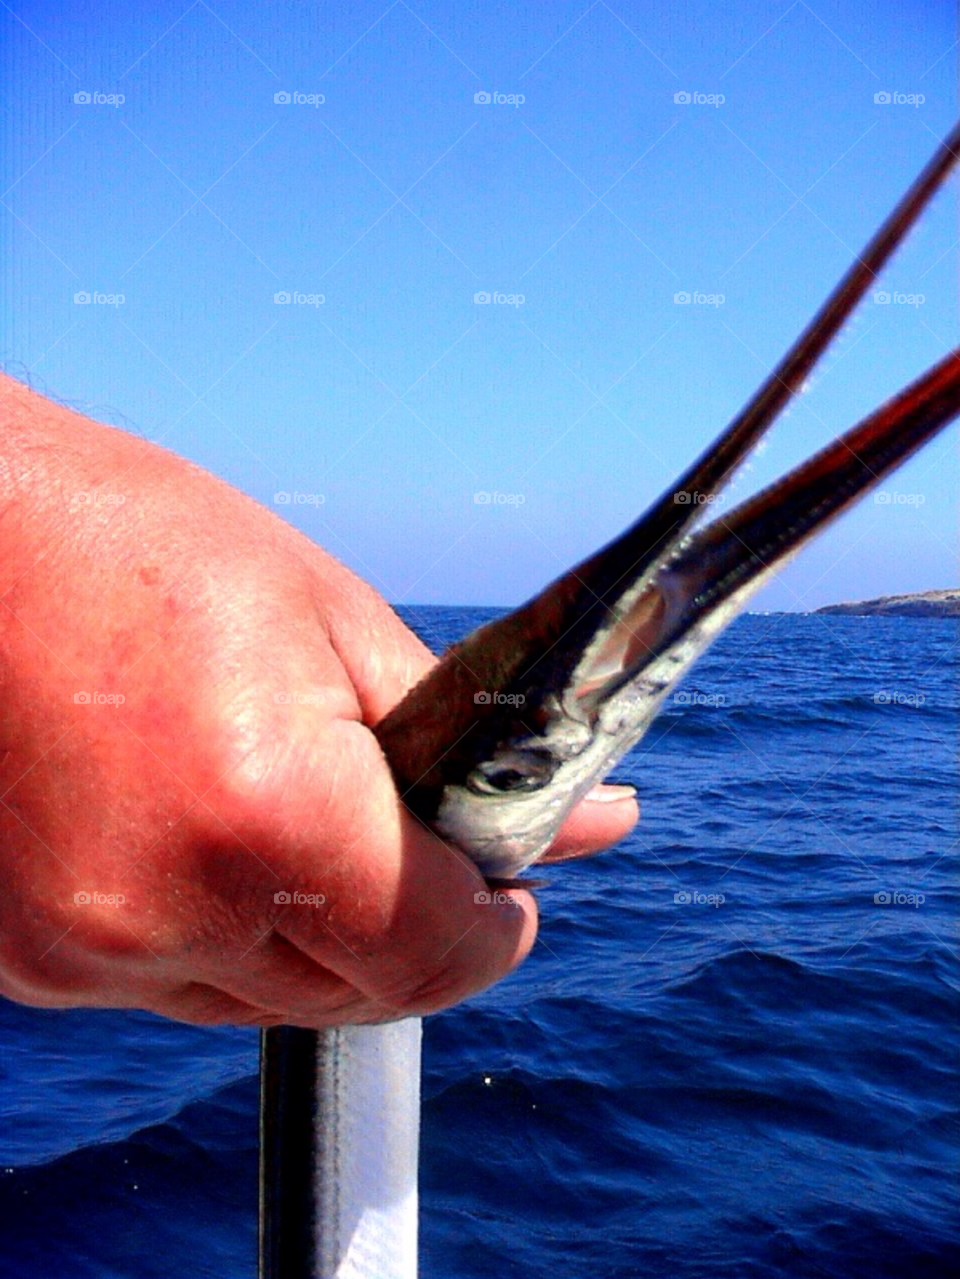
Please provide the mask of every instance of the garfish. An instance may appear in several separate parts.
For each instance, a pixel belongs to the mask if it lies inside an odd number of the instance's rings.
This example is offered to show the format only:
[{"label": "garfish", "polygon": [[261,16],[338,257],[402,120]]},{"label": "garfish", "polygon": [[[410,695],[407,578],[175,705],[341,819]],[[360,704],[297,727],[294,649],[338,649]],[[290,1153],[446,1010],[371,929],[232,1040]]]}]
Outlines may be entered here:
[{"label": "garfish", "polygon": [[[703,528],[697,520],[794,395],[960,156],[960,128],[956,127],[773,372],[730,425],[638,522],[514,612],[479,629],[447,651],[436,666],[374,729],[404,801],[417,816],[471,857],[492,888],[534,884],[517,878],[532,865],[551,860],[549,850],[566,815],[645,733],[664,698],[758,588],[805,543],[960,414],[960,346],[866,419],[778,481]],[[420,1020],[316,1031],[285,1027],[263,1031],[261,1055],[260,1279],[411,1279],[416,1275]]]}]

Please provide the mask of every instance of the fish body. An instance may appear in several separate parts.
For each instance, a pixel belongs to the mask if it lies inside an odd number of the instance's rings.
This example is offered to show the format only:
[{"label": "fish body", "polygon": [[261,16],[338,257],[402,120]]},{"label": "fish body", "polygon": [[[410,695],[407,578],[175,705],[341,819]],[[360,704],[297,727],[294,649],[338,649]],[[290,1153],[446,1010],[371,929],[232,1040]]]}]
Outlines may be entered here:
[{"label": "fish body", "polygon": [[409,1279],[417,1274],[417,1187],[421,1019],[411,1018],[386,1025],[337,1027],[318,1032],[283,1026],[264,1034],[261,1058],[261,1122],[260,1151],[261,1275],[291,1279]]},{"label": "fish body", "polygon": [[[490,881],[511,880],[544,856],[570,810],[645,733],[665,696],[765,580],[806,542],[960,414],[960,347],[867,419],[779,481],[712,523],[701,527],[689,494],[716,495],[806,377],[959,157],[960,126],[953,131],[786,356],[737,418],[635,525],[516,611],[480,629],[449,650],[435,667],[375,729],[403,800],[418,817],[468,854]],[[313,1032],[282,1027],[263,1034],[261,1090],[261,1279],[412,1279],[416,1274],[416,1165],[419,1107],[419,1021]]]}]

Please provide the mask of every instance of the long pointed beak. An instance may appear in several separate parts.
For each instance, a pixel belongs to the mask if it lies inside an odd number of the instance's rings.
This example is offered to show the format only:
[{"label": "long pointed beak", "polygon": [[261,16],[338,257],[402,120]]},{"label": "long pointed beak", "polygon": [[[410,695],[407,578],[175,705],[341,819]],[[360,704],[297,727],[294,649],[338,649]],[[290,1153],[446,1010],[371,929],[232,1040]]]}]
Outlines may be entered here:
[{"label": "long pointed beak", "polygon": [[[856,427],[775,483],[689,537],[663,559],[653,579],[634,598],[629,588],[616,610],[617,622],[605,630],[605,650],[586,652],[573,681],[577,698],[590,709],[600,706],[664,654],[673,651],[684,672],[690,663],[685,654],[695,647],[698,653],[738,612],[749,596],[807,542],[960,414],[960,347]],[[606,564],[620,565],[636,545],[649,539],[646,519],[602,553]],[[628,570],[621,581],[631,580]]]},{"label": "long pointed beak", "polygon": [[704,499],[713,499],[799,387],[954,164],[960,152],[960,126],[956,127],[798,340],[737,418],[636,525],[513,613],[478,630],[454,648],[376,729],[405,802],[418,816],[465,849],[490,878],[512,877],[545,851],[570,808],[643,735],[666,694],[773,570],[960,413],[960,348],[863,422],[772,486],[698,532],[693,529]]},{"label": "long pointed beak", "polygon": [[712,615],[726,611],[744,590],[750,593],[828,523],[857,501],[960,414],[960,346],[920,378],[857,426],[771,486],[693,535],[660,574],[657,586],[675,614],[672,631],[678,635],[701,623],[713,625]]}]

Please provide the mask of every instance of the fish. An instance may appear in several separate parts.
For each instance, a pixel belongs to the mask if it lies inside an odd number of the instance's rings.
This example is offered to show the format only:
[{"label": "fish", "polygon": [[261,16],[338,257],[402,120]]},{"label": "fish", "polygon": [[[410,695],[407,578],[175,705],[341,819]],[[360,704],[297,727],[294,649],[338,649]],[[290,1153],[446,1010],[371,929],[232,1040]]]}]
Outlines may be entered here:
[{"label": "fish", "polygon": [[[516,610],[476,630],[448,652],[374,729],[403,801],[418,818],[470,856],[491,887],[535,886],[522,874],[555,859],[549,851],[567,814],[645,734],[667,695],[758,589],[812,538],[960,415],[960,346],[864,420],[758,494],[705,525],[701,518],[810,373],[960,157],[960,124],[948,137],[784,357],[737,417],[634,525]],[[416,1275],[416,1162],[419,1122],[420,1021],[416,1018],[388,1024],[313,1031],[284,1026],[263,1031],[261,1059],[260,1279],[410,1279]]]}]

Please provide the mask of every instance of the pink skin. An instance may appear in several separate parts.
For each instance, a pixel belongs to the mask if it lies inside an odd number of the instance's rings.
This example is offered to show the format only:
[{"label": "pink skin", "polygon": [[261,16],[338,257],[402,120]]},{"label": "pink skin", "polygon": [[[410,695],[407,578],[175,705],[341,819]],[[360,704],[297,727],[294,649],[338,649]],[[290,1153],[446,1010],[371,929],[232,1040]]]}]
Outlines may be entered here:
[{"label": "pink skin", "polygon": [[[138,1007],[197,1023],[333,1025],[423,1014],[453,1004],[504,976],[529,953],[537,930],[536,902],[528,892],[513,892],[517,906],[475,903],[482,881],[467,858],[425,829],[402,805],[370,729],[434,660],[373,589],[283,521],[221,481],[158,447],[64,409],[0,374],[3,455],[0,459],[0,865],[0,994],[36,1006]],[[554,859],[598,850],[624,837],[638,818],[633,798],[584,801],[567,821],[550,855]],[[319,905],[273,900],[280,891],[323,896]],[[123,896],[123,902],[74,900],[82,893]]]}]

